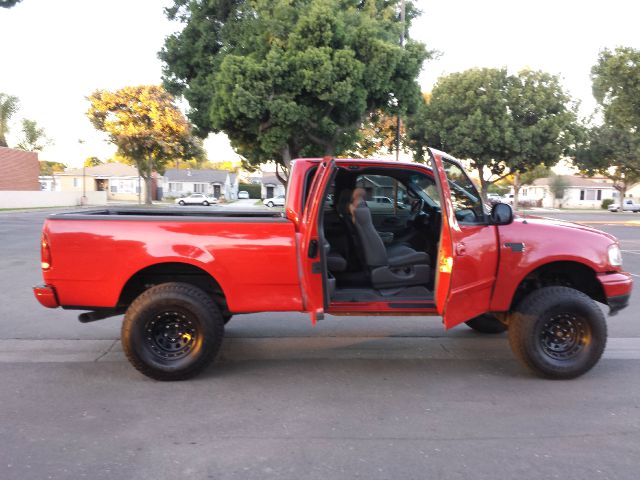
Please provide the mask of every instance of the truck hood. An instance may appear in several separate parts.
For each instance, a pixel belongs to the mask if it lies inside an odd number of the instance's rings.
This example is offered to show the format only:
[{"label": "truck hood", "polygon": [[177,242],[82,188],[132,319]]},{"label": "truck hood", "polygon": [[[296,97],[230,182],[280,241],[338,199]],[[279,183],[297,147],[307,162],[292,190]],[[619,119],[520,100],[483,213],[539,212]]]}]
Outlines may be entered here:
[{"label": "truck hood", "polygon": [[514,223],[518,222],[522,224],[533,224],[540,228],[548,229],[561,229],[568,232],[572,230],[576,230],[596,235],[602,236],[609,240],[613,243],[617,243],[617,238],[610,234],[601,230],[582,224],[545,217],[528,215],[524,217],[519,216],[514,219]]}]

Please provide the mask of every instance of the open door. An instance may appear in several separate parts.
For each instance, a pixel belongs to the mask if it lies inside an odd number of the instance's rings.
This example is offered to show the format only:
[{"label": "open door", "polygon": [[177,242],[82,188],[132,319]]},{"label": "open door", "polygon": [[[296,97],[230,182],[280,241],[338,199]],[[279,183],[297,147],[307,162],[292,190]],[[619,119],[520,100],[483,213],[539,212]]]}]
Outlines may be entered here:
[{"label": "open door", "polygon": [[325,253],[322,242],[321,226],[323,207],[326,199],[324,194],[336,168],[334,160],[326,156],[319,165],[313,180],[305,203],[300,230],[301,237],[299,243],[299,256],[302,269],[301,284],[305,310],[309,312],[313,324],[323,318],[325,308],[328,301],[326,287],[326,270]]},{"label": "open door", "polygon": [[490,224],[479,193],[458,162],[442,153],[430,148],[429,152],[434,174],[440,193],[442,213],[442,227],[436,269],[435,298],[438,313],[443,316],[444,325],[447,329],[471,319],[488,311],[496,276],[498,261],[498,233],[495,226]]}]

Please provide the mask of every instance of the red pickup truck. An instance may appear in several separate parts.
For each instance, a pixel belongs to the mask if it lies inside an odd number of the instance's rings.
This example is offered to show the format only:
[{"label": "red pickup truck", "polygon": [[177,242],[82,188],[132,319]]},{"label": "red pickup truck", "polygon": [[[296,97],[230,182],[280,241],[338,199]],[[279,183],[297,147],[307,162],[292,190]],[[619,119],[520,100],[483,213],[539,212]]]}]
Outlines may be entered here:
[{"label": "red pickup truck", "polygon": [[429,165],[372,160],[298,159],[291,168],[284,213],[223,210],[202,212],[179,209],[108,209],[51,215],[45,222],[40,253],[45,284],[33,288],[36,297],[45,307],[88,310],[79,317],[84,323],[125,312],[121,338],[128,360],[145,375],[160,380],[181,380],[197,374],[213,360],[221,346],[225,324],[234,314],[269,311],[308,311],[313,324],[325,315],[440,315],[446,330],[464,322],[480,332],[491,333],[506,331],[514,354],[535,373],[552,378],[572,378],[587,372],[599,360],[606,343],[606,322],[597,302],[608,306],[611,314],[627,305],[632,286],[631,276],[622,271],[620,249],[615,236],[578,224],[531,217],[515,219],[510,206],[500,203],[488,208],[458,162],[444,153],[431,150]]}]

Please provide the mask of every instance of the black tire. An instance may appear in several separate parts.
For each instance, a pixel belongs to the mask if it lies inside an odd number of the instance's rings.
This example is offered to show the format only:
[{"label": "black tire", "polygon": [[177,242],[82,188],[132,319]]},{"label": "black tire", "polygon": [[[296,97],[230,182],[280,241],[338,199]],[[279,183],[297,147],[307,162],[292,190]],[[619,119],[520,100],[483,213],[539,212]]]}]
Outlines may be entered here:
[{"label": "black tire", "polygon": [[223,319],[225,326],[231,320],[233,315],[231,314],[223,314]]},{"label": "black tire", "polygon": [[603,313],[593,300],[581,292],[571,288],[558,286],[540,288],[525,297],[510,317],[508,335],[511,348],[518,359],[538,376],[555,379],[568,379],[577,377],[587,372],[598,362],[605,348],[607,336],[607,327]]},{"label": "black tire", "polygon": [[484,314],[465,322],[467,326],[478,332],[485,334],[497,334],[502,333],[506,331],[508,327],[498,319],[492,315]]},{"label": "black tire", "polygon": [[180,200],[179,203],[179,205],[184,206],[185,204],[186,203],[182,200]]},{"label": "black tire", "polygon": [[268,207],[272,208],[274,207],[274,203],[272,202],[268,202],[267,205]]},{"label": "black tire", "polygon": [[204,206],[208,206],[209,204],[209,202],[207,201],[203,201],[202,205]]},{"label": "black tire", "polygon": [[147,290],[134,300],[127,310],[122,327],[121,339],[124,351],[131,364],[142,373],[151,378],[164,381],[183,380],[193,377],[207,367],[215,357],[220,348],[224,333],[224,321],[219,309],[210,297],[200,289],[190,284],[174,282],[157,285]]}]

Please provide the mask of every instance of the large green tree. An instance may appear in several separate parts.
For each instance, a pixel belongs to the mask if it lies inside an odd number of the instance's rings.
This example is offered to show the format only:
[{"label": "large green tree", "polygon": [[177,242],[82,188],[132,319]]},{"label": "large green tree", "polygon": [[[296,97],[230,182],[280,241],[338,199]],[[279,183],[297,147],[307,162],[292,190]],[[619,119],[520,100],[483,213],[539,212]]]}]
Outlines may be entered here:
[{"label": "large green tree", "polygon": [[108,134],[110,139],[118,148],[118,154],[131,163],[136,165],[140,174],[146,181],[146,203],[151,205],[151,179],[154,170],[163,173],[168,163],[176,159],[203,158],[203,152],[200,140],[192,136],[191,127],[182,113],[175,104],[173,97],[162,86],[149,86],[126,87],[114,92],[99,90],[87,98],[91,104],[87,114],[95,128]]},{"label": "large green tree", "polygon": [[17,97],[0,92],[0,147],[8,147],[6,136],[9,130],[9,123],[12,116],[17,112],[19,105],[19,101]]},{"label": "large green tree", "polygon": [[[244,1],[220,0],[176,0],[174,8],[168,9],[169,18],[184,22],[183,30],[167,39],[160,56],[165,63],[164,74],[165,86],[174,93],[183,94],[191,106],[190,117],[201,135],[221,131],[228,135],[235,149],[252,166],[271,159],[286,168],[293,157],[305,155],[335,155],[355,146],[361,126],[372,112],[395,113],[410,110],[421,97],[416,79],[423,62],[429,55],[424,45],[409,39],[403,49],[399,44],[399,35],[403,28],[398,15],[399,0],[266,0]],[[416,13],[411,2],[407,2],[407,26]]]},{"label": "large green tree", "polygon": [[16,146],[17,149],[28,151],[39,152],[43,150],[47,146],[51,144],[51,140],[47,137],[43,128],[39,126],[36,121],[26,119],[22,119],[22,129],[21,127],[22,136],[19,142]]},{"label": "large green tree", "polygon": [[573,144],[576,121],[576,106],[561,87],[558,77],[543,72],[526,70],[511,76],[505,69],[476,69],[455,73],[439,79],[429,100],[417,114],[410,118],[409,132],[417,160],[424,159],[427,145],[442,149],[461,159],[469,160],[472,167],[476,170],[481,186],[482,194],[485,198],[489,185],[509,176],[528,171],[541,164],[549,166],[554,164],[569,151],[569,147]]},{"label": "large green tree", "polygon": [[626,190],[632,185],[640,181],[640,50],[624,47],[620,47],[612,51],[605,49],[600,53],[597,63],[592,69],[593,93],[599,105],[599,110],[603,118],[602,124],[585,127],[584,133],[575,153],[575,165],[588,175],[599,174],[610,178],[623,199],[626,194]]}]

